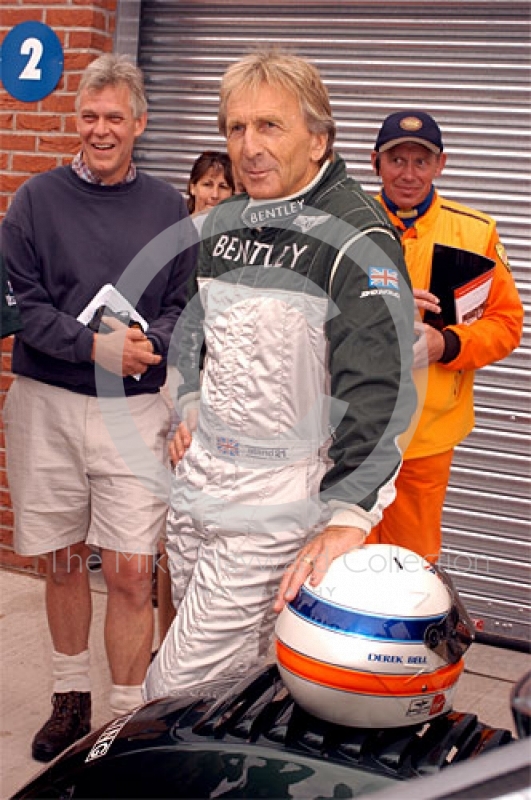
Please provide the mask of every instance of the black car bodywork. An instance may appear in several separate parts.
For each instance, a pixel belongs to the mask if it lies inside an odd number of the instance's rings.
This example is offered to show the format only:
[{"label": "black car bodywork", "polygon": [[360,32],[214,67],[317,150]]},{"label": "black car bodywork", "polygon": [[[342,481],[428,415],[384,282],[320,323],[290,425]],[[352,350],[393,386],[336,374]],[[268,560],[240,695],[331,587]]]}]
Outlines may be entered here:
[{"label": "black car bodywork", "polygon": [[353,798],[370,794],[413,778],[439,772],[454,764],[488,753],[512,741],[511,732],[483,725],[474,714],[451,712],[426,723],[401,728],[377,730],[344,727],[321,721],[297,707],[282,683],[276,666],[270,666],[242,683],[220,701],[182,701],[171,699],[155,700],[130,715],[116,719],[71,747],[16,794],[14,798],[318,798]]}]

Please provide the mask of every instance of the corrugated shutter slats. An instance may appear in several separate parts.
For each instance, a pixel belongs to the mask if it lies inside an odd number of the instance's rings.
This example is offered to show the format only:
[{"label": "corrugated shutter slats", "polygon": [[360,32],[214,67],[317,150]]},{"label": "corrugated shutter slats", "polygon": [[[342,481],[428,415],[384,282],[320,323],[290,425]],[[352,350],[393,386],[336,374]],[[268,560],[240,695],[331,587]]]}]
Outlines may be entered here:
[{"label": "corrugated shutter slats", "polygon": [[[530,229],[531,195],[529,3],[518,0],[478,0],[380,3],[334,1],[249,3],[236,0],[183,2],[176,0],[143,0],[141,8],[139,61],[145,72],[150,104],[150,123],[135,156],[142,167],[185,188],[191,164],[203,149],[225,147],[216,125],[219,79],[226,66],[257,45],[280,45],[311,59],[319,68],[328,87],[338,127],[336,149],[346,158],[349,170],[372,193],[379,187],[370,167],[370,154],[382,117],[399,108],[423,107],[435,116],[442,127],[449,163],[437,185],[443,194],[495,216],[528,314],[531,307]],[[527,323],[521,347],[501,364],[489,366],[477,373],[475,430],[457,451],[444,516],[445,559],[471,609],[486,631],[517,639],[529,637],[530,627],[530,398],[531,327]]]}]

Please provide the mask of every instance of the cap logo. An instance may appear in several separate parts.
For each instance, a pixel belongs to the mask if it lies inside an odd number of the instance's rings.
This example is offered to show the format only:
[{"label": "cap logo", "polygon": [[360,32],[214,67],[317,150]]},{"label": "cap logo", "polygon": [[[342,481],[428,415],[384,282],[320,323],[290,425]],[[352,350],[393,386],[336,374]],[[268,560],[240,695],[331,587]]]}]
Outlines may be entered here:
[{"label": "cap logo", "polygon": [[416,117],[412,116],[408,116],[401,120],[399,124],[402,129],[408,132],[416,132],[422,128],[422,121]]}]

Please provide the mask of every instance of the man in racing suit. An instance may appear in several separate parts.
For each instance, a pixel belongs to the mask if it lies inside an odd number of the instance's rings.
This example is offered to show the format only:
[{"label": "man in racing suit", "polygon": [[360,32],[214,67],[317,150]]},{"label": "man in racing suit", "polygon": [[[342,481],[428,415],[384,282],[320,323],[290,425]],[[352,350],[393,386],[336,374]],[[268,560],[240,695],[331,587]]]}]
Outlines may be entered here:
[{"label": "man in racing suit", "polygon": [[439,558],[442,543],[441,520],[454,449],[470,432],[474,425],[473,389],[475,370],[505,357],[519,344],[523,321],[523,309],[494,220],[483,213],[439,196],[432,181],[441,174],[446,162],[441,133],[436,121],[424,111],[409,110],[395,113],[386,118],[380,130],[372,157],[373,166],[382,179],[383,189],[378,198],[400,235],[417,305],[420,310],[433,312],[440,317],[439,298],[430,291],[434,244],[444,245],[488,257],[493,263],[492,280],[484,306],[457,324],[447,324],[439,330],[437,315],[431,324],[420,324],[422,335],[415,347],[414,378],[418,388],[419,405],[409,430],[403,438],[404,462],[396,483],[396,500],[386,511],[383,520],[371,533],[369,541],[402,545],[433,561]]},{"label": "man in racing suit", "polygon": [[182,318],[179,367],[184,379],[178,395],[182,422],[174,443],[173,458],[180,461],[173,488],[167,546],[177,615],[148,673],[143,691],[148,699],[165,695],[215,695],[250,671],[267,655],[275,614],[308,577],[316,585],[332,559],[360,545],[394,495],[393,485],[401,457],[395,439],[408,425],[416,400],[411,378],[414,306],[399,242],[382,209],[347,175],[343,160],[332,152],[335,129],[325,88],[316,69],[299,57],[276,53],[254,53],[229,68],[222,81],[219,121],[235,171],[247,191],[216,206],[205,220],[194,294]]}]

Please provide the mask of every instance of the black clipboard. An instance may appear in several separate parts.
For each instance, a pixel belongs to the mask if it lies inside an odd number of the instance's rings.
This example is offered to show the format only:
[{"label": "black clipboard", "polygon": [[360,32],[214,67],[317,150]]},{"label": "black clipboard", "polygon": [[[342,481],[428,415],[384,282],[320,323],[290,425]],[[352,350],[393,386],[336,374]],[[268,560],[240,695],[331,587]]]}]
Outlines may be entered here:
[{"label": "black clipboard", "polygon": [[449,325],[456,324],[456,312],[454,291],[493,269],[495,265],[495,261],[483,255],[471,251],[436,243],[433,252],[431,277],[429,291],[439,298],[441,310],[440,315],[426,310],[423,321],[439,329]]}]

